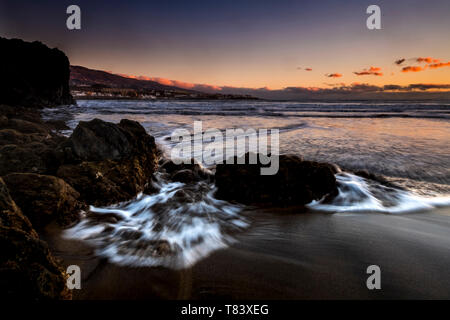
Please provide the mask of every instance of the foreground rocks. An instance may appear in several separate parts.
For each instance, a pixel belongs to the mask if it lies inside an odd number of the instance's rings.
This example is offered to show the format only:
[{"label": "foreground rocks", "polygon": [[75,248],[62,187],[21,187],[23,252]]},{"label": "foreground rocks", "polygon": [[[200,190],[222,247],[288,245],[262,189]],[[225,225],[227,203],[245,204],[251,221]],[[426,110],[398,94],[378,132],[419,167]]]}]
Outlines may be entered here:
[{"label": "foreground rocks", "polygon": [[0,105],[0,116],[2,120],[2,124],[0,127],[0,175],[4,175],[15,172],[21,172],[47,174],[54,174],[58,165],[58,156],[55,151],[58,145],[68,139],[57,134],[53,124],[42,121],[39,112],[33,109]]},{"label": "foreground rocks", "polygon": [[246,204],[271,204],[284,206],[291,205],[304,205],[314,200],[318,200],[326,196],[332,197],[337,194],[337,188],[334,169],[332,165],[327,164],[303,160],[299,157],[291,155],[280,155],[279,160],[279,171],[274,175],[260,175],[261,164],[242,164],[236,164],[237,160],[235,157],[235,164],[220,164],[216,166],[215,180],[217,188],[216,197],[220,199],[235,201]]},{"label": "foreground rocks", "polygon": [[[0,283],[3,295],[8,298],[45,299],[68,299],[71,295],[65,284],[67,275],[52,256],[45,242],[40,239],[36,230],[41,231],[50,223],[55,221],[62,226],[66,226],[76,221],[80,211],[90,205],[105,205],[127,200],[147,189],[157,167],[159,154],[153,137],[149,136],[141,125],[133,121],[123,120],[118,124],[108,123],[97,119],[87,122],[81,122],[69,138],[56,134],[53,128],[62,124],[46,123],[34,116],[34,112],[23,108],[23,116],[20,120],[15,108],[4,106],[0,108],[2,126],[0,130],[0,173],[3,177],[0,181],[0,243],[2,250],[0,261]],[[164,244],[157,244],[155,254],[163,254],[165,248]]]},{"label": "foreground rocks", "polygon": [[62,268],[57,264],[51,255],[46,243],[39,239],[29,220],[25,217],[10,196],[8,190],[4,182],[0,177],[0,246],[2,250],[0,257],[0,285],[2,289],[1,294],[1,298],[29,299],[33,300],[58,299],[71,299],[71,292],[66,288],[66,275]]},{"label": "foreground rocks", "polygon": [[41,228],[52,221],[56,221],[63,226],[68,225],[77,219],[78,213],[84,206],[77,200],[80,194],[63,180],[53,176],[25,173],[15,173],[4,176],[4,180],[9,190],[12,197],[32,223],[35,228]]}]

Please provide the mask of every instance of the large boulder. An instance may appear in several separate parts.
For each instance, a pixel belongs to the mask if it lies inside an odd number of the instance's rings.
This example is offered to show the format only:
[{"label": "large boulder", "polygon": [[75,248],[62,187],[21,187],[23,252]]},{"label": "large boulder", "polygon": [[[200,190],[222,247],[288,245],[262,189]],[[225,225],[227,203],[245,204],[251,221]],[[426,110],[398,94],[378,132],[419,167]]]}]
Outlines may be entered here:
[{"label": "large boulder", "polygon": [[290,205],[304,205],[314,200],[318,200],[326,196],[332,196],[337,194],[337,187],[333,166],[328,164],[302,160],[302,158],[291,155],[279,155],[279,171],[274,175],[261,175],[260,168],[264,166],[260,163],[254,164],[248,164],[248,158],[249,154],[246,154],[246,164],[237,164],[237,157],[234,158],[234,164],[220,164],[216,165],[215,181],[217,189],[215,196],[220,199],[231,200],[246,204],[271,204],[283,206]]},{"label": "large boulder", "polygon": [[63,179],[75,188],[81,194],[81,198],[89,204],[102,205],[110,204],[130,199],[147,188],[157,167],[159,153],[154,138],[146,133],[145,129],[137,122],[128,120],[121,120],[119,124],[110,123],[97,119],[87,122],[80,122],[67,142],[62,144],[60,148],[64,154],[64,163],[57,171],[57,176]]},{"label": "large boulder", "polygon": [[0,70],[2,70],[0,76],[0,102],[12,106],[18,106],[40,108],[64,104],[72,104],[74,101],[69,89],[69,78],[70,74],[69,61],[65,54],[61,51],[55,48],[51,49],[39,42],[26,42],[19,39],[8,39],[0,37]]},{"label": "large boulder", "polygon": [[82,160],[90,161],[113,160],[119,160],[129,155],[132,149],[132,143],[128,139],[124,131],[121,127],[113,123],[103,121],[99,119],[95,119],[88,122],[80,121],[80,122],[74,131],[70,139],[74,153]]},{"label": "large boulder", "polygon": [[41,228],[53,220],[64,226],[69,224],[77,219],[78,213],[82,207],[78,199],[80,194],[64,181],[62,179],[52,176],[27,173],[13,173],[3,177],[6,184],[15,203],[21,208],[23,212],[30,220],[35,228]]},{"label": "large boulder", "polygon": [[67,276],[63,270],[59,267],[52,257],[46,244],[38,238],[36,231],[32,227],[30,221],[24,216],[19,208],[11,198],[6,185],[0,177],[0,245],[2,252],[0,256],[0,285],[2,289],[0,296],[3,299],[30,299],[34,300],[53,299],[69,299],[72,295],[65,285]]}]

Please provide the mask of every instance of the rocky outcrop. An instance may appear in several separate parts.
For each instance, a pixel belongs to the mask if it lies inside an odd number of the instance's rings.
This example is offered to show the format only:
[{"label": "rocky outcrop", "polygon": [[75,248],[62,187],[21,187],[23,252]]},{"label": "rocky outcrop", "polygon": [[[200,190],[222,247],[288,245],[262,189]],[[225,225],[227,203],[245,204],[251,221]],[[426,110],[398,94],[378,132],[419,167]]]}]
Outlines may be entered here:
[{"label": "rocky outcrop", "polygon": [[147,134],[144,128],[137,121],[123,120],[118,124],[110,123],[97,119],[87,122],[80,122],[67,142],[60,146],[64,163],[57,169],[57,176],[63,179],[77,190],[86,203],[97,205],[104,205],[132,199],[137,193],[144,191],[150,182],[157,166],[158,151],[153,137]]},{"label": "rocky outcrop", "polygon": [[4,119],[4,124],[0,129],[0,175],[4,175],[16,172],[22,172],[46,174],[54,174],[59,164],[58,155],[55,151],[58,145],[68,139],[54,133],[50,125],[45,123],[39,118],[35,119],[33,110],[21,108],[23,119],[16,119],[21,116],[11,112],[12,107],[0,106],[0,114]]},{"label": "rocky outcrop", "polygon": [[[235,158],[235,164],[220,164],[216,166],[215,181],[217,188],[216,197],[220,199],[231,200],[246,204],[271,204],[283,206],[292,205],[304,205],[314,200],[318,200],[326,196],[332,197],[337,194],[337,190],[334,167],[328,164],[302,160],[302,158],[291,155],[279,155],[279,171],[274,175],[261,175],[260,171],[261,163],[255,164],[237,164],[237,158]],[[245,158],[248,160],[248,153]]]},{"label": "rocky outcrop", "polygon": [[64,226],[69,224],[77,219],[78,213],[83,206],[78,200],[80,194],[63,180],[53,176],[43,175],[28,173],[13,173],[3,177],[6,184],[13,199],[23,212],[30,220],[35,228],[42,228],[50,222],[55,221]]},{"label": "rocky outcrop", "polygon": [[48,299],[68,299],[72,296],[66,286],[66,274],[53,259],[46,244],[38,238],[36,231],[32,227],[30,221],[25,217],[10,196],[8,190],[4,182],[0,177],[0,246],[2,250],[0,257],[0,274],[1,298],[8,298],[37,300]]},{"label": "rocky outcrop", "polygon": [[70,75],[69,60],[63,52],[55,48],[51,49],[39,42],[27,42],[17,39],[10,39],[0,38],[0,70],[2,70],[0,76],[0,103],[6,104],[12,106],[17,106],[39,108],[48,107],[65,104],[72,104],[74,101],[69,89],[69,79]]}]

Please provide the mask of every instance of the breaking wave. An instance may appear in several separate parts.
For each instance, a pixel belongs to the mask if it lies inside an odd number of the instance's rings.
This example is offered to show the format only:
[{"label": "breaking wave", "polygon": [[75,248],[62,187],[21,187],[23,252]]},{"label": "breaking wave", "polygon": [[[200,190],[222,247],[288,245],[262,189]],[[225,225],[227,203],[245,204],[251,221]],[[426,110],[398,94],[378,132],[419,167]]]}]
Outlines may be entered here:
[{"label": "breaking wave", "polygon": [[333,200],[329,201],[323,199],[319,201],[314,201],[307,206],[312,210],[329,212],[370,212],[393,213],[399,213],[412,212],[422,210],[427,210],[450,205],[450,196],[444,195],[426,196],[418,195],[413,192],[394,187],[384,185],[374,181],[348,173],[342,172],[335,175],[338,183],[338,194]]},{"label": "breaking wave", "polygon": [[248,227],[248,222],[239,213],[242,208],[224,201],[218,200],[213,197],[214,189],[212,185],[202,182],[194,186],[176,182],[168,182],[160,177],[155,185],[159,190],[158,194],[146,195],[141,194],[134,200],[109,207],[99,208],[91,206],[89,212],[85,213],[80,222],[72,228],[65,231],[64,238],[85,240],[96,248],[96,254],[120,265],[143,266],[163,266],[178,269],[189,267],[214,251],[225,247],[235,241],[232,234]]}]

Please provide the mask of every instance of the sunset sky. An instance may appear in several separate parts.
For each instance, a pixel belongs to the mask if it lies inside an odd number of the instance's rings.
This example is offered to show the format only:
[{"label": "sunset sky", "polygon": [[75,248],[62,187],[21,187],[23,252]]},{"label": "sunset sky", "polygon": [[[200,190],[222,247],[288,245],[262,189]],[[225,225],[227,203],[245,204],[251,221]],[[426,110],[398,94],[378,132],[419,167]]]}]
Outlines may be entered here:
[{"label": "sunset sky", "polygon": [[[72,64],[122,74],[147,77],[164,83],[190,87],[194,84],[203,84],[220,87],[267,88],[274,90],[289,87],[307,87],[330,88],[360,83],[377,86],[392,85],[407,86],[411,84],[450,84],[450,0],[429,0],[367,1],[363,0],[287,1],[213,1],[170,1],[10,1],[0,0],[0,35],[8,38],[17,37],[26,40],[39,40],[50,46],[59,48],[66,52]],[[66,7],[71,4],[80,5],[82,14],[82,29],[78,31],[66,30]],[[382,13],[382,30],[367,30],[366,25],[366,8],[371,4],[380,5]]]}]

